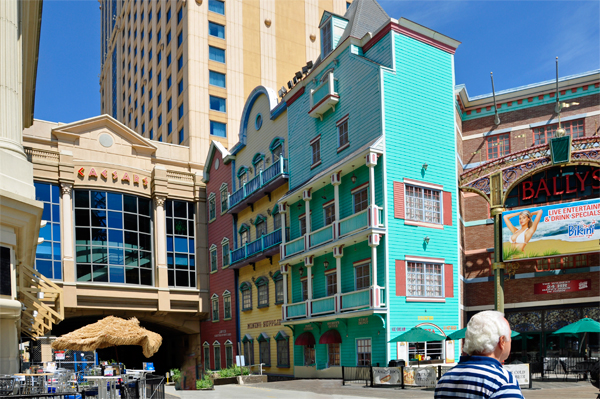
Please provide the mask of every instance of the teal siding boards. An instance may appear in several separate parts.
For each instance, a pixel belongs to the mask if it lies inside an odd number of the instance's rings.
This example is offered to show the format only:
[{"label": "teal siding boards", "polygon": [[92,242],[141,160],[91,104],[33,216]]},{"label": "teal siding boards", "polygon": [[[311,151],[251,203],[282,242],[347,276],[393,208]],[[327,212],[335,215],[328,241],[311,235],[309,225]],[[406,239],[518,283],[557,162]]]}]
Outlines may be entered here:
[{"label": "teal siding boards", "polygon": [[337,18],[334,16],[332,16],[332,48],[335,49],[339,43],[339,41],[344,32],[344,30],[346,27],[348,23],[348,21],[344,19]]},{"label": "teal siding boards", "polygon": [[[339,62],[335,69],[332,63],[316,77],[317,83],[307,82],[305,93],[288,107],[288,131],[290,167],[290,191],[317,174],[381,135],[380,92],[378,65],[351,53],[347,48],[338,58]],[[327,111],[321,120],[308,115],[310,104],[310,91],[318,85],[323,74],[332,70],[328,68],[333,68],[334,76],[337,81],[337,89],[340,99],[334,111]],[[349,113],[349,137],[350,147],[337,154],[338,140],[336,122]],[[312,159],[310,140],[321,134],[321,165],[311,169]]]},{"label": "teal siding boards", "polygon": [[394,68],[393,61],[393,34],[390,32],[368,50],[364,55],[365,57],[374,61],[388,68]]},{"label": "teal siding boards", "polygon": [[[420,324],[425,319],[441,328],[458,325],[458,236],[456,212],[457,181],[455,143],[453,84],[453,64],[452,55],[416,40],[395,33],[396,72],[383,71],[384,84],[386,143],[387,190],[389,253],[390,326],[391,331],[390,338],[398,336],[402,328],[408,328]],[[394,218],[394,196],[393,183],[405,178],[442,185],[444,191],[452,192],[453,206],[453,225],[438,229],[405,225],[404,220]],[[406,297],[397,297],[395,260],[404,260],[406,256],[445,258],[445,263],[454,265],[454,281],[453,298],[445,298],[445,303],[418,302],[407,302]],[[395,358],[396,347],[392,344],[390,357]],[[424,245],[426,235],[430,239],[429,244]],[[429,164],[426,171],[421,167],[425,163]]]}]

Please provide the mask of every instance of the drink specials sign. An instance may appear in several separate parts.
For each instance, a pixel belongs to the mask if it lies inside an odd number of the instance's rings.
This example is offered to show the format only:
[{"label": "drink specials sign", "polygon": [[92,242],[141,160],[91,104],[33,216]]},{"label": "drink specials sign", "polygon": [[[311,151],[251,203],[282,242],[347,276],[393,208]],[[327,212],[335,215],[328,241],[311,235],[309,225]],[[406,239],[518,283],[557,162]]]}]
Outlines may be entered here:
[{"label": "drink specials sign", "polygon": [[591,279],[587,279],[585,280],[573,280],[552,282],[540,283],[534,285],[534,294],[551,294],[573,292],[587,290],[591,290]]}]

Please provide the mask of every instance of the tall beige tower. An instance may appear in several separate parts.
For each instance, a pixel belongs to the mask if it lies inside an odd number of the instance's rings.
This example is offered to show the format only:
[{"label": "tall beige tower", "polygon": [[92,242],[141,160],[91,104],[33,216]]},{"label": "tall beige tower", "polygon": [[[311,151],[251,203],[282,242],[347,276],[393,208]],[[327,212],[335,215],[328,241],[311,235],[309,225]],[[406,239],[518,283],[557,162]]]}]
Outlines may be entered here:
[{"label": "tall beige tower", "polygon": [[343,15],[350,1],[341,0],[196,0],[136,1],[100,0],[102,17],[101,51],[102,67],[100,78],[101,92],[101,111],[112,116],[147,138],[189,147],[191,165],[202,168],[211,140],[217,140],[230,149],[238,140],[240,118],[246,98],[256,86],[263,85],[276,90],[285,85],[307,61],[316,59],[319,53],[319,19],[325,9]]}]

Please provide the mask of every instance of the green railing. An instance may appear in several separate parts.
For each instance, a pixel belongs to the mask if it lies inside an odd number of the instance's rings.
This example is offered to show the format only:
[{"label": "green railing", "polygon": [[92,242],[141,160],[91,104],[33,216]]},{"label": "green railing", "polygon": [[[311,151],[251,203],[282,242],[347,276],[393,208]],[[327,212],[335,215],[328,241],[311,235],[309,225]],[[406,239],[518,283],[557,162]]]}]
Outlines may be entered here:
[{"label": "green railing", "polygon": [[333,225],[328,225],[310,234],[310,246],[311,248],[332,240],[333,238]]},{"label": "green railing", "polygon": [[311,315],[314,315],[327,313],[331,313],[335,312],[335,297],[334,296],[312,300],[311,307]]},{"label": "green railing", "polygon": [[370,289],[366,289],[364,290],[358,291],[342,294],[341,299],[341,310],[356,309],[354,308],[369,307],[370,305],[370,301],[369,297],[370,295]]},{"label": "green railing", "polygon": [[285,256],[287,257],[294,254],[304,251],[304,236],[302,236],[298,238],[285,244]]},{"label": "green railing", "polygon": [[306,306],[305,302],[295,304],[287,305],[287,318],[304,317],[306,317]]},{"label": "green railing", "polygon": [[368,223],[368,217],[367,210],[364,210],[356,214],[350,216],[344,219],[340,220],[339,224],[340,226],[340,237],[341,237],[350,233],[367,227]]}]

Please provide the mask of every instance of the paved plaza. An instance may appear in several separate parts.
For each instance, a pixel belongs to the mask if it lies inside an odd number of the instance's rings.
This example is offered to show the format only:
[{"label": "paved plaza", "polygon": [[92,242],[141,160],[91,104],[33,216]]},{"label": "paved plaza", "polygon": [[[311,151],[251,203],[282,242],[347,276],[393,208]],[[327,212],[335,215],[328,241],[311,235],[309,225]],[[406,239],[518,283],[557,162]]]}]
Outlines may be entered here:
[{"label": "paved plaza", "polygon": [[[167,399],[176,399],[215,398],[222,399],[238,398],[251,399],[326,399],[351,398],[401,398],[410,399],[433,398],[433,389],[424,389],[410,388],[405,390],[390,388],[368,388],[363,385],[357,384],[342,386],[341,380],[293,380],[251,385],[230,385],[218,386],[212,391],[175,391],[172,386],[166,386]],[[583,399],[595,399],[599,391],[586,381],[558,381],[534,381],[532,389],[524,389],[523,392],[526,399],[547,399],[554,398]]]}]

